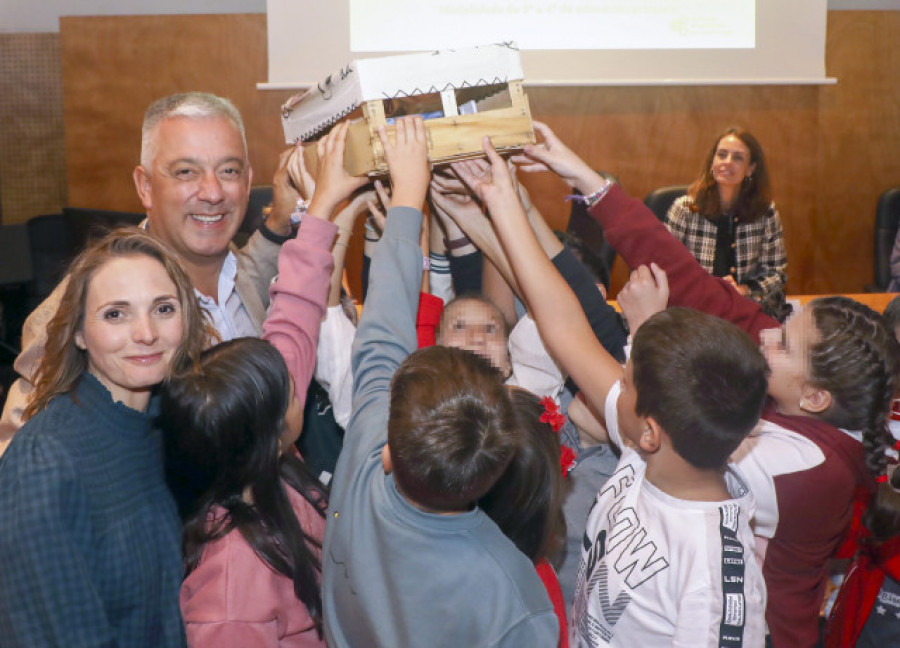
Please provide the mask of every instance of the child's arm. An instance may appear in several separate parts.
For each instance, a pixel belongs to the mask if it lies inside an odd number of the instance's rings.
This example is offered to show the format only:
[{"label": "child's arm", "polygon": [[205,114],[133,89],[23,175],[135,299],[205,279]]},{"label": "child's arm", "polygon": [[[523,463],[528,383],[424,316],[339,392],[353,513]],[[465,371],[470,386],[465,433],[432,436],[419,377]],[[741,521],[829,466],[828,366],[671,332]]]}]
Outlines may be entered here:
[{"label": "child's arm", "polygon": [[[559,241],[538,210],[531,205],[530,197],[522,185],[515,181],[514,185],[523,205],[530,225],[534,230],[541,247],[576,295],[598,340],[616,359],[625,361],[623,350],[627,336],[615,311],[605,300],[588,272],[577,258]],[[505,252],[496,237],[494,230],[479,208],[464,208],[465,201],[453,195],[442,195],[432,189],[432,199],[434,204],[448,213],[485,254],[494,261],[496,266],[507,279],[517,296],[527,302],[511,274]],[[456,204],[457,209],[449,209]]]},{"label": "child's arm", "polygon": [[633,335],[648,318],[667,307],[669,288],[666,274],[656,263],[651,263],[650,267],[641,266],[632,272],[628,282],[617,295],[617,301],[622,310],[628,324]]},{"label": "child's arm", "polygon": [[[295,397],[304,404],[308,387],[314,370],[320,325],[325,309],[333,263],[331,248],[338,228],[327,220],[334,208],[360,181],[349,176],[343,170],[343,153],[347,126],[340,125],[318,144],[322,153],[318,186],[312,200],[311,209],[302,222],[296,238],[285,243],[279,256],[279,277],[270,287],[271,307],[263,327],[263,337],[280,351],[294,380]],[[283,166],[289,164],[289,159],[283,159]],[[303,155],[298,149],[293,155]]]},{"label": "child's arm", "polygon": [[[494,268],[517,295],[521,295],[506,257],[482,208],[470,195],[443,193],[433,181],[430,192],[431,205],[445,228],[449,231],[459,232],[459,235],[463,236],[492,263]],[[478,287],[483,289],[484,279],[482,271],[482,285]]]},{"label": "child's arm", "polygon": [[396,369],[417,346],[415,324],[423,262],[420,244],[421,208],[429,180],[424,123],[419,117],[397,121],[396,142],[391,142],[383,128],[379,133],[393,181],[392,207],[389,211],[385,230],[373,254],[368,295],[354,343],[352,361],[354,380],[353,412],[345,437],[344,447],[335,478],[336,488],[344,472],[352,471],[376,448],[385,443],[391,379]]},{"label": "child's arm", "polygon": [[[589,209],[589,213],[601,223],[608,241],[622,256],[630,267],[635,268],[655,262],[668,274],[670,290],[669,305],[686,306],[727,319],[757,338],[761,330],[778,326],[778,322],[762,313],[760,306],[751,300],[742,297],[724,280],[714,277],[704,270],[686,248],[672,236],[666,228],[641,201],[631,198],[617,185],[613,185],[599,202]],[[553,170],[572,186],[587,195],[605,187],[608,182],[565,146],[546,125],[535,122],[535,127],[545,140],[542,144],[526,146],[524,154],[513,159],[526,162],[522,169],[526,171]]]},{"label": "child's arm", "polygon": [[475,162],[459,163],[458,168],[467,182],[486,204],[493,218],[499,238],[548,349],[581,387],[590,401],[602,412],[607,394],[622,374],[622,367],[597,341],[576,297],[543,251],[527,220],[526,215],[517,195],[507,166],[486,137],[485,150],[491,167]]},{"label": "child's arm", "polygon": [[[443,309],[443,299],[432,294],[430,290],[430,272],[423,272],[416,322],[417,338],[417,344],[419,349],[435,345],[437,331]],[[420,236],[420,242],[423,258],[430,258],[429,249],[431,238],[431,230],[428,219],[423,218]],[[386,216],[372,200],[368,204],[370,215],[380,231],[384,231],[386,223]],[[384,210],[388,211],[392,205],[391,197],[380,181],[376,180],[375,184],[377,195]]]}]

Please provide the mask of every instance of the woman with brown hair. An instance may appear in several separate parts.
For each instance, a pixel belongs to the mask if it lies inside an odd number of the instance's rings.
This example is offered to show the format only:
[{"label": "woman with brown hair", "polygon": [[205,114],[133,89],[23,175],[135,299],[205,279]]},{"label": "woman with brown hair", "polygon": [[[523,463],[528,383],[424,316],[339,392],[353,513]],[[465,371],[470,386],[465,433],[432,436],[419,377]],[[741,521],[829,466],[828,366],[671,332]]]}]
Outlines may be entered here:
[{"label": "woman with brown hair", "polygon": [[689,188],[687,195],[675,201],[666,215],[665,225],[679,239],[706,270],[729,281],[739,293],[760,303],[768,314],[782,321],[791,312],[785,301],[786,267],[787,263],[780,217],[772,201],[768,170],[762,148],[752,133],[734,126],[720,134],[707,155],[699,177]]},{"label": "woman with brown hair", "polygon": [[208,330],[189,280],[171,251],[140,229],[115,230],[83,252],[71,266],[59,310],[48,326],[48,345],[35,382],[34,397],[25,413],[28,420],[0,460],[0,634],[11,645],[60,645],[179,646],[185,642],[177,598],[183,574],[179,517],[163,478],[159,437],[151,425],[157,409],[153,389],[175,369],[197,360]]}]

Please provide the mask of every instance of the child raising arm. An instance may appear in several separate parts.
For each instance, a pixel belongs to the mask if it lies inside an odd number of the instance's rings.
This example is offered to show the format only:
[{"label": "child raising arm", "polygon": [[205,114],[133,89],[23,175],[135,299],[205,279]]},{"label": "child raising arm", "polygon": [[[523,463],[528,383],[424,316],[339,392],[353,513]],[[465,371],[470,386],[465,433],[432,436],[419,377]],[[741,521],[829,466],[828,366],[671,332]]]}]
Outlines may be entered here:
[{"label": "child raising arm", "polygon": [[[512,186],[506,165],[486,140],[485,149],[491,166],[477,162],[458,163],[457,170],[487,205],[514,272],[549,349],[573,377],[596,410],[603,413],[611,440],[623,449],[616,472],[600,492],[588,518],[572,616],[573,646],[758,646],[763,644],[765,596],[762,574],[752,554],[753,538],[748,522],[755,507],[745,480],[728,462],[728,457],[758,421],[765,393],[765,361],[751,339],[733,325],[691,310],[671,309],[653,316],[635,333],[632,355],[624,370],[597,342],[573,294],[546,258],[532,234]],[[553,167],[591,199],[602,197],[603,181],[571,153]]]}]

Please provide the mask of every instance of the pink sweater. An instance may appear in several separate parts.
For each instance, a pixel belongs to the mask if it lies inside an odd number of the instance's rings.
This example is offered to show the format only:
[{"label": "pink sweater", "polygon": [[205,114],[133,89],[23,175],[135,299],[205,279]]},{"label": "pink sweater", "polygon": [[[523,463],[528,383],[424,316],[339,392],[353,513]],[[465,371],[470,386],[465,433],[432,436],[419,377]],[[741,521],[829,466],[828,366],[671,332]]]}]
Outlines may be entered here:
[{"label": "pink sweater", "polygon": [[[200,564],[182,584],[180,601],[187,634],[188,645],[192,647],[240,648],[247,647],[319,647],[325,645],[324,640],[319,640],[306,608],[295,595],[292,581],[263,562],[237,530],[233,530],[224,537],[205,546]],[[325,521],[302,496],[289,487],[285,487],[302,529],[321,543],[324,532]],[[225,511],[219,507],[214,513],[221,515]]]},{"label": "pink sweater", "polygon": [[[294,594],[292,581],[271,568],[261,559],[238,531],[234,530],[220,539],[205,546],[200,563],[182,584],[180,600],[190,647],[272,647],[325,646],[318,638],[307,610]],[[279,279],[270,287],[271,307],[264,325],[264,337],[281,352],[294,379],[296,396],[303,403],[314,368],[320,323],[324,315],[333,261],[330,250],[337,228],[332,223],[309,217],[304,220],[296,239],[285,243],[279,257]],[[324,533],[324,520],[302,496],[291,488],[285,488],[301,526],[307,534],[321,543]]]},{"label": "pink sweater", "polygon": [[338,228],[330,222],[310,216],[304,219],[296,238],[285,243],[279,256],[279,275],[270,288],[271,305],[263,326],[263,337],[280,351],[294,380],[296,397],[304,404],[308,387],[315,368],[319,329],[325,311],[334,261],[330,251]]}]

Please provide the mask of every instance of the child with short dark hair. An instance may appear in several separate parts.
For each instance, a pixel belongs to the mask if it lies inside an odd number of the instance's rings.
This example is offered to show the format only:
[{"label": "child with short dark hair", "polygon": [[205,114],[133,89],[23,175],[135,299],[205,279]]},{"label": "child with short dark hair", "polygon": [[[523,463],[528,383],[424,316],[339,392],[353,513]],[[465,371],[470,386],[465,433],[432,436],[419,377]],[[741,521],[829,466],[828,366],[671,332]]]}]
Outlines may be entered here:
[{"label": "child with short dark hair", "polygon": [[482,358],[475,362],[470,352],[450,347],[432,346],[412,354],[399,366],[392,380],[387,434],[390,462],[398,490],[422,508],[436,512],[456,512],[466,510],[491,487],[506,468],[518,441],[508,397],[495,368]]},{"label": "child with short dark hair", "polygon": [[[517,436],[509,400],[496,369],[472,353],[437,346],[413,353],[417,345],[415,323],[423,260],[419,242],[421,211],[430,176],[425,150],[425,130],[420,118],[399,120],[393,142],[382,128],[379,134],[393,181],[393,196],[385,230],[373,257],[369,291],[353,348],[354,389],[353,412],[333,481],[323,553],[323,602],[327,643],[331,646],[555,646],[558,629],[553,609],[533,565],[474,503],[501,476],[516,448]],[[452,377],[462,371],[465,379]]]},{"label": "child with short dark hair", "polygon": [[506,165],[486,140],[485,149],[491,166],[476,162],[457,163],[456,168],[487,206],[518,281],[550,352],[568,371],[598,412],[602,410],[611,440],[624,449],[617,470],[603,490],[589,516],[572,622],[571,641],[576,646],[622,645],[760,646],[764,637],[765,590],[760,569],[753,555],[753,537],[748,523],[755,506],[743,477],[727,463],[728,457],[758,421],[765,395],[767,365],[756,345],[732,324],[685,309],[661,313],[648,320],[635,334],[632,355],[625,369],[598,343],[576,299],[547,258],[527,224]]},{"label": "child with short dark hair", "polygon": [[591,197],[590,214],[600,222],[610,243],[632,268],[655,262],[659,277],[667,277],[667,298],[672,304],[694,308],[732,321],[760,342],[771,371],[768,387],[769,398],[760,423],[732,458],[750,482],[758,506],[753,525],[768,592],[767,626],[774,646],[816,646],[819,639],[819,614],[827,577],[827,564],[850,531],[859,490],[875,492],[876,478],[885,479],[886,452],[893,444],[885,422],[896,383],[900,353],[897,341],[885,328],[881,316],[864,305],[844,297],[824,297],[813,300],[783,326],[763,312],[759,304],[740,295],[729,283],[706,272],[683,246],[674,239],[640,200],[628,197],[620,187],[610,185],[558,139],[546,125],[534,123],[545,139],[539,146],[526,146],[525,157],[536,171],[551,166],[571,185]]}]

